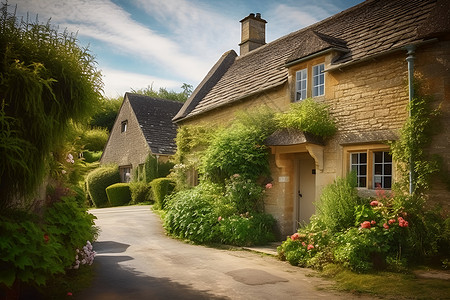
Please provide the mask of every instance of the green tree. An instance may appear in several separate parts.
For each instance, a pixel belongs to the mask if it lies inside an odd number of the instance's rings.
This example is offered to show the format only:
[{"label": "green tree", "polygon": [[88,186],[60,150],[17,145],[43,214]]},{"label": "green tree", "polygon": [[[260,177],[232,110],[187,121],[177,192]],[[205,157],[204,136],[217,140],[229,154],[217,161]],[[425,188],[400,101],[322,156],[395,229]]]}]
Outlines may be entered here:
[{"label": "green tree", "polygon": [[111,131],[118,113],[120,108],[123,101],[123,97],[119,97],[115,98],[103,98],[99,107],[96,112],[92,117],[89,123],[89,125],[93,128],[97,127],[106,128],[110,133]]},{"label": "green tree", "polygon": [[191,85],[184,83],[181,88],[183,89],[183,91],[178,93],[172,90],[170,90],[170,91],[165,88],[161,88],[157,91],[153,89],[153,84],[148,86],[145,88],[136,90],[132,89],[131,91],[134,93],[140,94],[152,97],[167,99],[173,100],[181,102],[185,102],[192,93],[192,85]]},{"label": "green tree", "polygon": [[101,74],[97,69],[94,57],[87,48],[80,47],[76,36],[65,31],[61,33],[48,22],[44,24],[37,22],[21,21],[13,14],[8,11],[8,4],[3,4],[1,8],[0,29],[0,97],[1,105],[0,122],[2,127],[0,165],[0,207],[11,207],[14,200],[25,198],[37,189],[48,171],[47,164],[49,156],[64,138],[65,132],[72,122],[86,122],[94,108],[98,106],[102,88]]}]

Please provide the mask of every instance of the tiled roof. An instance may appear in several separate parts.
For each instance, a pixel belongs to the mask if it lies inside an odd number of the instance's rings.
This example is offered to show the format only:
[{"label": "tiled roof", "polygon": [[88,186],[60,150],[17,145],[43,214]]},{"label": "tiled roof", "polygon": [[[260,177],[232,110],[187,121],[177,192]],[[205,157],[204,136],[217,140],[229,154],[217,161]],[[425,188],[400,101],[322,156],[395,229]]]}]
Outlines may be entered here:
[{"label": "tiled roof", "polygon": [[175,139],[177,126],[172,121],[172,119],[183,105],[183,103],[177,101],[155,98],[138,94],[126,93],[125,95],[128,99],[148,144],[153,154],[163,154],[170,155],[175,153],[176,149]]},{"label": "tiled roof", "polygon": [[[222,57],[213,68],[214,72],[210,72],[191,96],[175,119],[177,121],[197,115],[240,100],[247,97],[287,83],[288,71],[286,64],[310,56],[322,51],[334,49],[339,51],[340,56],[333,61],[333,66],[341,66],[358,61],[371,56],[401,49],[408,44],[420,42],[425,38],[433,37],[437,33],[449,30],[448,21],[448,0],[368,0],[360,4],[313,25],[282,37],[242,56],[237,56],[233,50],[226,55],[230,59],[224,62]],[[206,87],[211,75],[219,73],[223,74],[219,79],[215,76],[214,83]],[[434,16],[440,16],[440,20],[435,20]],[[203,92],[199,96],[197,90]]]}]

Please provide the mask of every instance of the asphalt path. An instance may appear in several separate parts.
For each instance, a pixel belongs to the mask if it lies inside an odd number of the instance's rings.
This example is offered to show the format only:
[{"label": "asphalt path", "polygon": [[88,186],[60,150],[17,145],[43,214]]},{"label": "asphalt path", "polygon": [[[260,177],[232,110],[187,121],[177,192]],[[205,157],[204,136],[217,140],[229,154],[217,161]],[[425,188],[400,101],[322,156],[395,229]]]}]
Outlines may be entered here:
[{"label": "asphalt path", "polygon": [[363,299],[351,294],[344,294],[330,289],[331,283],[314,275],[315,271],[291,266],[273,257],[245,250],[224,250],[189,244],[166,236],[159,216],[152,212],[150,206],[127,206],[90,210],[97,217],[96,224],[100,229],[98,240],[92,245],[97,253],[94,263],[96,275],[90,288],[73,297],[77,299],[103,299],[107,300],[124,299],[286,299]]}]

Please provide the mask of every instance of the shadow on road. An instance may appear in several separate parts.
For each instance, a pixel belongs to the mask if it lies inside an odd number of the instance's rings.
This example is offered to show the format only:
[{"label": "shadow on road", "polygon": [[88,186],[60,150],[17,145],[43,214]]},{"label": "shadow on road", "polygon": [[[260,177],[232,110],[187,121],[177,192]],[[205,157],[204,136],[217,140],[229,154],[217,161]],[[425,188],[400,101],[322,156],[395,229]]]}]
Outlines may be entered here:
[{"label": "shadow on road", "polygon": [[120,263],[126,261],[134,259],[129,256],[122,256],[108,255],[108,253],[120,253],[125,251],[130,245],[109,241],[97,242],[95,245],[96,252],[104,254],[96,257],[94,263],[95,277],[91,287],[77,295],[74,295],[74,299],[97,299],[101,300],[130,299],[229,299],[217,297],[207,291],[194,290],[191,286],[180,284],[172,281],[168,278],[161,278],[151,277],[135,270],[121,265]]}]

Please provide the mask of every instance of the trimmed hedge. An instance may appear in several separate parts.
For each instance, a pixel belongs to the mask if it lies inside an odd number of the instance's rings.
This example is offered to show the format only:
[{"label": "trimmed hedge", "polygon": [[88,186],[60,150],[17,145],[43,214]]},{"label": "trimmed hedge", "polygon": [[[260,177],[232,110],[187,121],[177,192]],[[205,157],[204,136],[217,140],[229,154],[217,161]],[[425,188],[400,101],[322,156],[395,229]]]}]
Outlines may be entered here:
[{"label": "trimmed hedge", "polygon": [[128,183],[118,183],[111,185],[106,188],[106,192],[108,199],[112,206],[121,206],[127,204],[131,201],[131,195],[130,188]]},{"label": "trimmed hedge", "polygon": [[140,181],[138,182],[130,182],[129,185],[131,193],[131,199],[134,204],[140,203],[153,200],[152,199],[151,190],[150,184]]},{"label": "trimmed hedge", "polygon": [[90,198],[96,207],[106,207],[110,205],[106,192],[106,188],[111,185],[120,182],[120,176],[118,167],[115,165],[110,165],[108,166],[103,166],[93,170],[87,175],[86,180],[86,187]]},{"label": "trimmed hedge", "polygon": [[153,198],[155,202],[155,205],[157,209],[164,209],[165,207],[165,198],[166,196],[171,194],[175,186],[175,182],[171,179],[167,178],[157,178],[150,182],[151,190],[152,190]]},{"label": "trimmed hedge", "polygon": [[102,155],[103,151],[85,151],[84,150],[83,155],[85,162],[90,163],[96,162],[99,161]]}]

